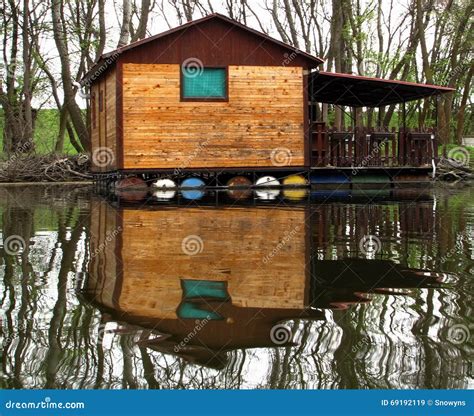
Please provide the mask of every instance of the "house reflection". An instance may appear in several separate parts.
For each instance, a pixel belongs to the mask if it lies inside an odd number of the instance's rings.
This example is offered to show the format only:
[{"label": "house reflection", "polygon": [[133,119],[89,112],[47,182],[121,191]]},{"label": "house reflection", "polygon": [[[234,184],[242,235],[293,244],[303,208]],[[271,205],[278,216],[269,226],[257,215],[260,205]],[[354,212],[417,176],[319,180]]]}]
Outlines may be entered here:
[{"label": "house reflection", "polygon": [[[84,297],[106,311],[109,321],[144,329],[144,334],[137,343],[151,349],[180,356],[188,361],[213,368],[226,367],[228,352],[237,349],[294,345],[293,335],[283,323],[289,320],[324,320],[324,309],[345,309],[351,305],[370,301],[371,293],[403,293],[407,289],[440,286],[440,276],[423,270],[409,269],[378,254],[370,255],[360,247],[361,238],[370,231],[371,220],[394,227],[393,222],[384,222],[375,216],[357,217],[347,211],[346,205],[254,206],[191,206],[185,207],[113,206],[103,200],[92,200],[89,274],[83,288]],[[338,249],[326,252],[325,239],[344,240]],[[426,227],[426,221],[405,223],[404,227]]]}]

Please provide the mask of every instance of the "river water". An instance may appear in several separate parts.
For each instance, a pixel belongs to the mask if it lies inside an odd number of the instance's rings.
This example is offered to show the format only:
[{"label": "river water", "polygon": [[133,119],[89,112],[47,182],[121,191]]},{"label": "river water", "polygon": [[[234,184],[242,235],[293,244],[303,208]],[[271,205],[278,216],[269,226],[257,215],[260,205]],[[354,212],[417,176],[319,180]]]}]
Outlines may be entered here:
[{"label": "river water", "polygon": [[0,271],[2,366],[1,384],[2,388],[128,388],[132,389],[219,388],[337,389],[344,388],[474,388],[474,342],[473,295],[474,281],[474,189],[402,189],[381,193],[362,191],[355,193],[321,191],[309,195],[300,190],[275,193],[226,192],[143,195],[131,192],[117,197],[100,196],[87,186],[67,187],[0,187]]}]

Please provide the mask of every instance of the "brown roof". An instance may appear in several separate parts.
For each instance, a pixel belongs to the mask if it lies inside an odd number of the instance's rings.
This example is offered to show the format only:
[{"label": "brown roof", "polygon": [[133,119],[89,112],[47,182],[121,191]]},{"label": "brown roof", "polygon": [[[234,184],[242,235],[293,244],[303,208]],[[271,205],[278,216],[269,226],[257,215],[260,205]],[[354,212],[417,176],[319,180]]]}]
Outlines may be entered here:
[{"label": "brown roof", "polygon": [[311,62],[316,67],[325,61],[324,60],[307,53],[259,31],[246,26],[228,17],[218,13],[214,13],[199,19],[191,21],[187,23],[150,37],[134,42],[112,51],[101,55],[98,60],[85,75],[81,81],[82,83],[89,79],[93,73],[97,72],[98,70],[107,59],[111,59],[126,51],[148,43],[165,37],[174,33],[179,32],[213,19],[218,19],[262,38],[262,39],[273,43],[288,50],[290,53],[295,53]]},{"label": "brown roof", "polygon": [[318,102],[355,107],[378,107],[393,104],[407,102],[440,94],[454,91],[454,89],[447,87],[396,80],[382,79],[349,74],[321,72],[313,72],[310,77],[310,88],[312,100]]}]

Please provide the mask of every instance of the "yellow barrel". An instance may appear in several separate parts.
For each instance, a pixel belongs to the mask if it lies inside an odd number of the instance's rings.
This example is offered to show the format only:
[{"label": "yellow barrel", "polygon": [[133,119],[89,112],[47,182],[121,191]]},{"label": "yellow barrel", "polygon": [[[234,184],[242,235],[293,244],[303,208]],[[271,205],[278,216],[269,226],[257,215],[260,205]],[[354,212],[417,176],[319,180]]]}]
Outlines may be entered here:
[{"label": "yellow barrel", "polygon": [[294,200],[301,200],[307,197],[308,193],[308,190],[303,188],[298,188],[300,189],[284,189],[283,191],[283,195],[285,199],[296,201]]},{"label": "yellow barrel", "polygon": [[294,186],[292,187],[300,186],[302,187],[307,185],[307,180],[301,175],[291,175],[283,179],[283,186]]}]

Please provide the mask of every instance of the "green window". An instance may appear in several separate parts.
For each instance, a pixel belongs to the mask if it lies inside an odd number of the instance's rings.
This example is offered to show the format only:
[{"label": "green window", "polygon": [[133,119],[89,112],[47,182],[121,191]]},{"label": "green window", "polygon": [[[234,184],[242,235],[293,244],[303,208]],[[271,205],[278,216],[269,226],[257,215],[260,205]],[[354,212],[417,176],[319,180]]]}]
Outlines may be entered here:
[{"label": "green window", "polygon": [[218,99],[226,99],[227,95],[227,72],[225,68],[207,68],[185,67],[182,70],[182,95],[183,99]]}]

